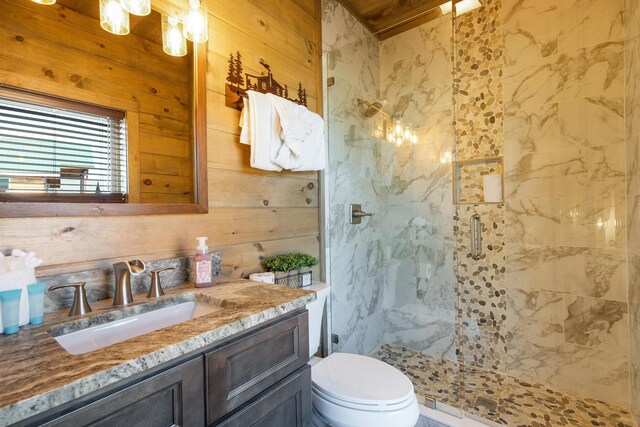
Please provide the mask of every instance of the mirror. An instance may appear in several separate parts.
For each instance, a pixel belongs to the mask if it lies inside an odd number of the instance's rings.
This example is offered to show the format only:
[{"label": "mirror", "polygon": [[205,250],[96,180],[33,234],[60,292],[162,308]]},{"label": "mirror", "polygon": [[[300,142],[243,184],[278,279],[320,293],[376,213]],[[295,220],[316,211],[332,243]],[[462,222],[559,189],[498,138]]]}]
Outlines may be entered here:
[{"label": "mirror", "polygon": [[[193,44],[187,40],[187,55],[179,57],[170,56],[163,52],[161,13],[176,14],[172,3],[154,0],[151,14],[144,17],[130,15],[130,34],[123,36],[113,35],[100,27],[99,0],[58,0],[54,6],[44,6],[28,0],[3,0],[0,4],[3,22],[0,32],[6,42],[0,55],[0,98],[9,106],[0,113],[11,116],[0,131],[0,217],[207,213],[205,80],[206,76],[206,43]],[[93,123],[94,115],[105,122],[99,126]],[[20,124],[12,128],[11,119]]]}]

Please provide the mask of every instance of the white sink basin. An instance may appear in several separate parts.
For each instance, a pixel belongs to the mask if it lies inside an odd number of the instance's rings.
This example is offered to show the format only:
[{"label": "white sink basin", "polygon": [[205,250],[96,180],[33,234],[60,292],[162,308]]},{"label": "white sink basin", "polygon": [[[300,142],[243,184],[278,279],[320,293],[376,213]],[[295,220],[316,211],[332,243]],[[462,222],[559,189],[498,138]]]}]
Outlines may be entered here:
[{"label": "white sink basin", "polygon": [[188,301],[143,313],[54,337],[59,344],[68,352],[75,355],[89,352],[99,349],[142,335],[214,312],[218,307],[197,301]]}]

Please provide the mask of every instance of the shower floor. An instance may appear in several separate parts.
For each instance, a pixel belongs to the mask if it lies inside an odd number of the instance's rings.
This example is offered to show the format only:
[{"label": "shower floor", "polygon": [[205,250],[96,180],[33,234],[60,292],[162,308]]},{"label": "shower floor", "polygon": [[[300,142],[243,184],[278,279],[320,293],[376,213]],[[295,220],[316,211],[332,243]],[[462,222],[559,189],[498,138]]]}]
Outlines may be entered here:
[{"label": "shower floor", "polygon": [[[570,393],[552,389],[543,385],[476,368],[464,368],[464,410],[468,413],[502,425],[539,427],[572,426],[633,427],[629,411],[625,408]],[[385,344],[371,356],[398,368],[413,381],[417,395],[421,398],[429,396],[440,402],[456,407],[460,407],[460,389],[461,377],[457,363],[443,358],[431,356],[403,347]],[[497,403],[496,408],[489,408],[476,402],[477,397],[486,398]]]}]

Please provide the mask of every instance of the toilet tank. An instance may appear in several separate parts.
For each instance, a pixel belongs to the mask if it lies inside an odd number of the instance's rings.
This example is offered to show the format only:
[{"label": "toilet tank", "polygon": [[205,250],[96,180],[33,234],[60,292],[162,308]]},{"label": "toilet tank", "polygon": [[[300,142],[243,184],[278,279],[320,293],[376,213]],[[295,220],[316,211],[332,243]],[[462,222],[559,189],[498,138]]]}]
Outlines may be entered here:
[{"label": "toilet tank", "polygon": [[309,355],[312,356],[318,351],[320,344],[322,321],[325,305],[327,298],[330,293],[330,286],[324,283],[318,282],[314,282],[311,286],[303,288],[306,290],[310,290],[315,291],[317,297],[315,301],[307,305],[309,324]]}]

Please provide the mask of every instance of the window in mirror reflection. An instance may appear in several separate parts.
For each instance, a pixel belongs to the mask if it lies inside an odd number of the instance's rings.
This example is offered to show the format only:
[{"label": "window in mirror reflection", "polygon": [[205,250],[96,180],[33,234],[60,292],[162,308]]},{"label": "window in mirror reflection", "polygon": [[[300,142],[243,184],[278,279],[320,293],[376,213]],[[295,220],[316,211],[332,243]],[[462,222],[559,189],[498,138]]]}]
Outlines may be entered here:
[{"label": "window in mirror reflection", "polygon": [[123,203],[127,202],[127,146],[126,118],[124,112],[97,106],[14,90],[0,91],[0,201],[47,202],[80,202]]}]

